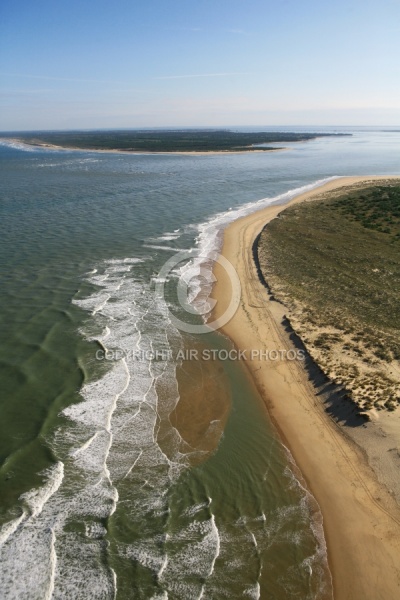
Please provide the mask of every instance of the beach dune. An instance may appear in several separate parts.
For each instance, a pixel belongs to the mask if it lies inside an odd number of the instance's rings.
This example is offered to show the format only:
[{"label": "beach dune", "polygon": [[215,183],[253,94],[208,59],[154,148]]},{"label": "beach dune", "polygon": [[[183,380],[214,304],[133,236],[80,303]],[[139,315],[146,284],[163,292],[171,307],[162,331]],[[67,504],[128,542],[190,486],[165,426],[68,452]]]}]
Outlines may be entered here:
[{"label": "beach dune", "polygon": [[[258,359],[255,355],[254,360],[246,360],[245,364],[263,399],[268,412],[284,443],[288,447],[310,490],[321,508],[335,600],[395,600],[400,598],[400,509],[393,497],[377,477],[365,458],[365,454],[332,418],[328,416],[302,361]],[[253,256],[253,245],[257,236],[266,224],[286,207],[274,205],[253,213],[232,223],[225,229],[222,253],[232,264],[238,273],[242,288],[240,305],[235,315],[222,329],[238,348],[247,352],[292,350],[296,349],[282,323],[285,311],[283,305],[273,300],[259,279]],[[212,295],[217,302],[212,318],[219,318],[229,303],[231,290],[227,274],[217,263],[214,272],[216,279]],[[289,204],[311,200],[321,193],[356,183],[388,178],[347,177],[335,180],[293,199]]]}]

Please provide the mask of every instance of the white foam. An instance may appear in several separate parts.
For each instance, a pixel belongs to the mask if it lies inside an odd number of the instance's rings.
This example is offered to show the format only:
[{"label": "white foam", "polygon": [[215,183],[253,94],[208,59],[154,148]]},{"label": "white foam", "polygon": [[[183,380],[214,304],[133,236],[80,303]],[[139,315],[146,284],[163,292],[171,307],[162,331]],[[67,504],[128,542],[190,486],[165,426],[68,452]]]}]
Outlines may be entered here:
[{"label": "white foam", "polygon": [[[55,432],[52,442],[54,454],[65,458],[44,474],[47,479],[42,486],[21,496],[21,514],[0,529],[1,552],[6,565],[0,577],[3,593],[10,599],[27,600],[31,597],[61,599],[67,597],[83,600],[89,597],[115,597],[117,592],[116,574],[103,562],[106,530],[102,523],[114,513],[119,501],[129,502],[129,509],[138,524],[158,519],[163,523],[169,518],[168,491],[189,463],[182,438],[169,422],[169,416],[179,399],[175,365],[170,361],[129,361],[124,358],[111,364],[99,380],[86,383],[81,390],[82,401],[62,411],[69,424]],[[245,555],[225,564],[234,542],[252,551],[261,550],[279,531],[285,521],[302,508],[292,507],[278,514],[267,527],[264,514],[248,523],[245,519],[237,523],[237,539],[227,532],[211,512],[212,498],[205,502],[198,502],[184,511],[183,518],[190,522],[165,538],[146,539],[145,527],[136,544],[118,546],[119,553],[151,570],[163,589],[154,598],[188,598],[219,597],[208,593],[220,585],[218,566],[222,562],[230,578],[245,570]],[[153,296],[150,284],[135,279],[135,265],[144,259],[128,258],[110,260],[96,266],[86,279],[97,288],[88,298],[73,301],[89,314],[87,339],[98,340],[105,349],[150,351],[182,347],[182,339],[170,323],[167,308]],[[222,227],[238,216],[279,199],[290,199],[286,194],[274,199],[266,199],[217,216],[198,227],[198,241],[202,256],[219,249]],[[69,520],[83,522],[85,534],[77,534],[64,527]],[[259,584],[243,587],[243,593],[259,599]],[[203,257],[197,264],[194,260],[185,275],[200,273]],[[325,556],[326,549],[321,542],[318,557]],[[306,189],[300,188],[289,193],[294,195]],[[89,330],[102,331],[96,337]],[[156,392],[162,388],[162,401]],[[308,563],[311,570],[314,563],[312,557]]]},{"label": "white foam", "polygon": [[[135,459],[132,465],[128,470],[122,479],[125,479],[132,471],[135,467],[137,463],[141,457],[143,453],[143,450],[140,450],[138,457]],[[137,412],[135,415],[136,416]]]},{"label": "white foam", "polygon": [[182,250],[181,249],[168,246],[164,246],[151,244],[144,243],[146,244],[143,244],[143,247],[151,249],[166,251],[173,252],[179,252]]},{"label": "white foam", "polygon": [[50,598],[54,588],[54,576],[57,560],[55,547],[54,516],[51,507],[52,502],[63,481],[64,471],[64,466],[62,462],[58,462],[52,467],[45,470],[42,474],[46,479],[45,483],[39,488],[31,490],[20,497],[24,511],[21,518],[5,525],[1,531],[3,542],[0,549],[0,560],[2,564],[0,579],[3,598],[23,600],[34,597],[41,598]]},{"label": "white foam", "polygon": [[5,523],[0,530],[0,546],[4,544],[7,540],[18,528],[21,523],[26,520],[28,514],[24,509],[18,518],[17,518]]},{"label": "white foam", "polygon": [[259,600],[260,598],[261,591],[260,590],[260,586],[258,582],[251,586],[244,590],[243,595],[247,596],[252,599],[255,600]]},{"label": "white foam", "polygon": [[218,529],[216,525],[215,518],[213,514],[211,517],[211,535],[215,544],[215,550],[214,554],[210,568],[209,576],[211,576],[214,570],[215,562],[218,557],[220,553],[220,541]]},{"label": "white foam", "polygon": [[155,237],[150,237],[145,240],[146,242],[155,243],[165,241],[172,241],[178,239],[181,235],[178,229],[178,231],[171,232],[167,232],[162,235]]},{"label": "white foam", "polygon": [[124,257],[126,258],[118,259],[108,259],[104,260],[104,264],[109,265],[107,264],[114,265],[129,264],[134,265],[139,263],[143,263],[145,259],[144,258],[134,257]]},{"label": "white foam", "polygon": [[20,500],[28,507],[29,513],[29,518],[38,516],[46,503],[59,488],[62,482],[64,475],[64,465],[60,460],[52,467],[43,471],[43,475],[47,477],[47,482],[42,487],[33,489],[21,495]]},{"label": "white foam", "polygon": [[[213,281],[213,261],[209,259],[221,251],[224,228],[232,222],[253,212],[270,205],[287,203],[294,197],[318,187],[337,178],[336,176],[317,180],[316,182],[293,189],[274,197],[266,197],[254,202],[249,202],[235,209],[231,209],[217,214],[207,221],[198,225],[192,225],[193,230],[197,231],[197,243],[199,256],[185,266],[182,272],[187,271],[191,288],[190,297],[195,306],[197,300],[201,308],[201,313],[207,312],[206,298],[210,295]],[[208,305],[208,313],[212,306]],[[208,284],[204,282],[208,280]]]},{"label": "white foam", "polygon": [[192,517],[203,509],[208,507],[210,503],[202,502],[204,503],[199,503],[188,507],[185,509],[184,514],[185,516]]},{"label": "white foam", "polygon": [[110,568],[113,582],[113,600],[116,600],[117,596],[117,577],[115,572],[114,569]]},{"label": "white foam", "polygon": [[55,548],[56,537],[55,534],[54,529],[51,529],[51,533],[50,556],[50,579],[48,588],[44,597],[44,600],[51,600],[54,592],[55,584],[55,580],[57,560],[57,556]]},{"label": "white foam", "polygon": [[[118,498],[115,485],[119,482],[129,481],[132,509],[138,520],[152,510],[155,518],[169,513],[166,503],[166,492],[187,462],[179,450],[180,439],[176,431],[170,427],[168,448],[161,449],[157,441],[160,423],[164,423],[179,399],[174,364],[166,361],[153,362],[144,360],[137,362],[121,359],[111,365],[109,371],[98,380],[85,385],[80,392],[84,401],[66,408],[63,414],[87,432],[80,444],[74,444],[73,457],[77,466],[86,473],[87,480],[97,491],[97,504],[91,503],[91,509],[102,515],[102,502],[106,503],[108,517],[115,511]],[[89,281],[101,289],[88,298],[74,301],[82,308],[91,313],[91,318],[102,327],[101,335],[87,337],[100,341],[105,349],[150,351],[170,348],[170,339],[180,343],[180,337],[171,329],[166,308],[157,302],[149,287],[129,276],[125,261],[112,260],[105,263],[105,269],[98,266],[96,276],[89,277]],[[155,554],[148,545],[130,548],[129,555],[162,575],[168,564],[168,557],[165,553]],[[164,390],[170,390],[160,405],[155,386],[161,383]],[[130,260],[129,265],[134,265],[135,261]],[[101,310],[93,311],[101,305]],[[89,485],[87,493],[91,495]]]},{"label": "white foam", "polygon": [[43,150],[47,150],[44,148],[31,146],[22,142],[18,140],[9,139],[5,138],[1,138],[0,141],[0,146],[3,146],[27,152],[37,152]]},{"label": "white foam", "polygon": [[[119,360],[98,380],[84,385],[81,391],[82,402],[67,407],[63,413],[71,424],[55,432],[52,444],[55,454],[66,456],[68,476],[61,486],[61,478],[51,478],[40,488],[26,493],[21,499],[25,511],[1,530],[9,566],[1,580],[11,597],[22,598],[31,591],[34,597],[70,597],[81,599],[89,597],[114,597],[117,586],[115,573],[103,566],[100,557],[106,532],[99,521],[110,516],[116,511],[119,495],[113,481],[132,480],[140,485],[133,486],[132,509],[138,517],[150,510],[161,515],[167,512],[166,492],[171,482],[185,465],[184,457],[179,454],[179,440],[171,437],[172,446],[166,454],[158,445],[154,430],[158,419],[165,421],[178,399],[174,365]],[[89,334],[88,338],[101,340],[108,348],[131,349],[133,344],[138,350],[152,349],[153,344],[169,349],[168,337],[179,342],[179,337],[170,329],[165,308],[157,306],[150,289],[130,276],[130,271],[138,261],[131,258],[122,261],[115,260],[96,266],[96,271],[88,275],[88,281],[98,288],[89,298],[74,301],[90,314],[90,328],[99,326],[103,333],[97,337]],[[67,519],[82,521],[85,525],[86,541],[82,550],[79,534],[63,530]],[[160,405],[154,388],[159,380],[168,391],[166,406]],[[159,567],[167,561],[164,553]],[[25,523],[29,518],[32,523],[31,528]]]},{"label": "white foam", "polygon": [[168,557],[169,556],[165,555],[164,561],[163,561],[158,573],[158,578],[161,579],[164,572],[168,564]]},{"label": "white foam", "polygon": [[[88,164],[100,162],[99,159],[89,158],[85,158],[83,159],[74,159],[64,160],[61,162],[47,162],[43,163],[35,164],[35,168],[56,168],[61,167],[65,169],[71,167],[75,168],[78,167],[83,166],[86,171],[88,170]],[[49,150],[53,150],[50,148],[41,147],[37,149]],[[59,148],[54,150],[64,151],[68,151],[68,149]]]},{"label": "white foam", "polygon": [[332,594],[333,585],[332,582],[332,576],[329,568],[326,541],[323,526],[323,516],[321,510],[317,501],[308,489],[289,449],[282,443],[289,462],[292,468],[290,469],[286,467],[285,472],[294,484],[302,491],[303,495],[301,503],[303,509],[310,518],[311,528],[317,544],[316,551],[314,555],[305,559],[307,567],[311,576],[313,570],[312,565],[318,566],[322,565],[324,570],[328,575],[329,579],[329,593],[327,589],[322,590],[327,594]]}]

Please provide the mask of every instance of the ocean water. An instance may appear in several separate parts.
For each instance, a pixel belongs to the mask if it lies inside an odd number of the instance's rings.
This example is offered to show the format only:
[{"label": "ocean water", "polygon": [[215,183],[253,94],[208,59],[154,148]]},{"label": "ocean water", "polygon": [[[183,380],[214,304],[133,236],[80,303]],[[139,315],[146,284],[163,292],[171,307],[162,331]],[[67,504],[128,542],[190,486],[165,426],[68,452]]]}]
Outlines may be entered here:
[{"label": "ocean water", "polygon": [[[321,515],[287,449],[282,445],[247,374],[236,361],[181,361],[179,351],[230,350],[230,342],[216,333],[199,334],[178,330],[172,314],[195,325],[203,321],[180,306],[175,286],[180,276],[191,281],[190,298],[198,310],[212,284],[203,259],[219,249],[224,226],[235,218],[273,202],[282,202],[323,180],[341,175],[400,174],[400,132],[357,128],[351,137],[317,139],[278,153],[200,156],[132,155],[31,149],[5,141],[0,144],[1,241],[0,246],[1,393],[0,416],[0,586],[2,598],[201,599],[243,598],[292,599],[330,599],[331,587]],[[193,259],[175,265],[168,274],[164,299],[155,292],[162,267],[180,250]]]}]

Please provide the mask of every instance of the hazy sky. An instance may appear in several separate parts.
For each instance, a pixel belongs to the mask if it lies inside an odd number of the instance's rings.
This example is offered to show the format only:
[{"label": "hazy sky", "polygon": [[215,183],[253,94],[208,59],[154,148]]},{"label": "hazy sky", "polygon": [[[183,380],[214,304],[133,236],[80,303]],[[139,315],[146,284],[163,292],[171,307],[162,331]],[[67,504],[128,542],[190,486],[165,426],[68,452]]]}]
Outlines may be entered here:
[{"label": "hazy sky", "polygon": [[191,0],[14,0],[2,2],[0,10],[0,130],[127,127],[310,124],[400,125],[400,0]]}]

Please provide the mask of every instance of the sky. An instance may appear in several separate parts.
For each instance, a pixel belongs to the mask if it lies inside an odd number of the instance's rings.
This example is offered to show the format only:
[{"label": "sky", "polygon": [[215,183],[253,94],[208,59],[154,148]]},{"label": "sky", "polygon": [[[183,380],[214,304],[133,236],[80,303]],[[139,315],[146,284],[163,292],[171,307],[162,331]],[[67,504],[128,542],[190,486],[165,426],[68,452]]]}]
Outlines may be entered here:
[{"label": "sky", "polygon": [[400,125],[400,0],[225,0],[15,0],[0,3],[0,131],[107,128],[310,125]]}]

